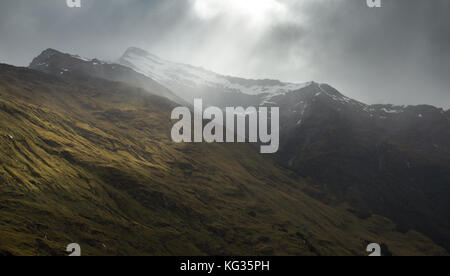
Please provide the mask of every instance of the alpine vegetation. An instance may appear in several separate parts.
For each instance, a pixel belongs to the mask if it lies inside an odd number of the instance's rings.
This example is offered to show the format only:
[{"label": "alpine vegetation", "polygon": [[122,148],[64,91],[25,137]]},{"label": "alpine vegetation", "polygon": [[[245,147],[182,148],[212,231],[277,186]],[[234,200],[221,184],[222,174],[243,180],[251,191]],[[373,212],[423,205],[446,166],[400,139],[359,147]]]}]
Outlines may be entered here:
[{"label": "alpine vegetation", "polygon": [[[217,107],[211,106],[203,110],[203,99],[194,99],[194,117],[193,121],[194,125],[192,129],[192,117],[191,110],[187,107],[177,107],[172,111],[171,120],[179,120],[173,127],[171,133],[172,140],[177,143],[199,143],[203,142],[212,143],[236,143],[234,142],[243,143],[248,142],[261,144],[260,151],[263,154],[267,154],[276,153],[279,148],[279,107],[270,107],[270,113],[268,107],[249,107],[245,109],[244,107],[225,107],[225,116],[223,110]],[[204,119],[208,123],[203,126]]]}]

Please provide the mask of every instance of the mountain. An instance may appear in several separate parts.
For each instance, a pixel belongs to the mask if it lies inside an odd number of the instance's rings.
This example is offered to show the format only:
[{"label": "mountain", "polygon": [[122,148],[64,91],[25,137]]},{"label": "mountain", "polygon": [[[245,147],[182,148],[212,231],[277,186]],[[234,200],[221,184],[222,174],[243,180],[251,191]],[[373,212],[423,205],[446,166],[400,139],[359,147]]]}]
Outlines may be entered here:
[{"label": "mountain", "polygon": [[388,217],[396,222],[400,231],[415,229],[431,237],[439,244],[450,250],[450,111],[426,105],[410,106],[378,105],[368,105],[347,97],[329,85],[312,82],[303,84],[291,84],[273,80],[249,80],[224,76],[195,67],[165,61],[140,49],[129,48],[118,62],[157,80],[188,101],[193,97],[201,97],[209,104],[220,106],[280,106],[280,149],[276,158],[279,164],[314,181],[318,189],[331,194],[341,201],[349,203],[352,210],[362,217],[378,214]]},{"label": "mountain", "polygon": [[131,68],[155,80],[174,91],[177,95],[189,102],[192,102],[194,98],[202,98],[205,104],[224,107],[238,103],[245,105],[254,105],[263,101],[264,97],[268,95],[274,95],[284,93],[302,88],[306,84],[297,84],[285,83],[274,80],[249,80],[241,78],[231,77],[221,75],[205,70],[201,68],[183,64],[166,61],[141,49],[132,47],[127,50],[118,62],[123,65]]},{"label": "mountain", "polygon": [[415,106],[367,105],[347,98],[329,85],[313,83],[310,86],[287,94],[270,98],[271,103],[281,108],[281,141],[277,159],[284,166],[291,169],[320,183],[321,189],[348,203],[364,215],[377,214],[389,217],[397,223],[400,231],[415,229],[433,238],[438,243],[450,249],[450,159],[450,121],[444,110],[427,105]]},{"label": "mountain", "polygon": [[135,86],[77,74],[49,74],[29,69],[0,64],[0,255],[68,255],[64,250],[68,244],[75,242],[81,245],[83,255],[366,255],[366,244],[373,242],[381,243],[384,255],[445,255],[447,251],[416,231],[400,233],[393,222],[381,216],[360,217],[349,211],[346,204],[335,204],[332,198],[314,187],[312,182],[260,155],[250,144],[174,144],[170,138],[170,112],[177,104]]},{"label": "mountain", "polygon": [[169,99],[180,104],[186,104],[186,102],[181,99],[168,89],[152,79],[148,77],[136,72],[129,68],[118,64],[108,63],[95,59],[89,60],[76,55],[65,54],[53,49],[47,49],[32,61],[29,67],[32,69],[56,75],[72,75],[74,74],[100,78],[113,81],[122,82],[142,88],[155,94]]}]

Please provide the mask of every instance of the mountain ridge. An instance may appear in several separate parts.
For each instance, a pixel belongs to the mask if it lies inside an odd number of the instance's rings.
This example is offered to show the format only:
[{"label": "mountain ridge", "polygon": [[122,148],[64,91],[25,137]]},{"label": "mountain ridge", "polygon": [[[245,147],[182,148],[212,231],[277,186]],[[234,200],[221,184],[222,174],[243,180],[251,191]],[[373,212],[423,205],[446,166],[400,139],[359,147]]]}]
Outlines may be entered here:
[{"label": "mountain ridge", "polygon": [[29,68],[56,75],[79,74],[115,81],[124,82],[147,90],[157,95],[165,97],[180,104],[185,104],[185,102],[168,89],[152,79],[139,73],[134,71],[130,68],[117,64],[104,62],[97,59],[86,59],[77,55],[67,54],[50,48],[45,50],[30,63]]},{"label": "mountain ridge", "polygon": [[[239,92],[248,96],[259,96],[258,99],[268,98],[283,94],[300,90],[308,86],[326,86],[329,88],[327,92],[319,90],[317,92],[336,93],[341,98],[354,101],[369,107],[398,107],[396,108],[403,107],[425,106],[434,107],[437,109],[450,112],[450,109],[446,109],[427,104],[407,105],[382,104],[378,103],[372,104],[367,104],[357,100],[351,99],[340,92],[327,83],[320,83],[313,81],[302,83],[296,83],[284,82],[274,79],[248,79],[235,76],[222,75],[204,68],[183,63],[167,61],[145,50],[138,47],[129,47],[119,59],[118,63],[134,69],[142,74],[155,77],[161,84],[168,86],[172,86],[171,82],[166,79],[169,78],[160,72],[157,72],[161,74],[158,79],[158,74],[152,71],[158,64],[167,63],[170,65],[185,67],[194,69],[209,74],[220,77],[235,83],[241,84],[245,87],[262,86],[250,92],[244,89],[239,91]],[[148,67],[136,65],[132,61],[132,57],[129,56],[135,54],[142,58],[150,57],[154,60],[154,64]],[[232,92],[233,90],[239,90],[239,87],[230,87],[226,90],[220,92]],[[264,88],[268,89],[274,86],[276,87],[270,92],[264,91]],[[168,73],[177,76],[180,72],[175,71]],[[174,84],[174,91],[175,91],[181,88]],[[214,87],[210,87],[213,93],[215,89]],[[200,86],[196,88],[203,90]],[[178,95],[183,94],[183,90]]]},{"label": "mountain ridge", "polygon": [[234,77],[224,76],[202,68],[180,63],[176,63],[164,60],[139,48],[132,47],[127,50],[119,60],[118,63],[131,68],[141,73],[154,79],[167,87],[173,91],[188,102],[192,103],[194,98],[202,98],[205,104],[223,107],[227,104],[232,104],[235,102],[239,102],[245,105],[250,105],[261,100],[265,94],[276,94],[299,89],[307,84],[301,84],[285,83],[275,80],[251,80]]}]

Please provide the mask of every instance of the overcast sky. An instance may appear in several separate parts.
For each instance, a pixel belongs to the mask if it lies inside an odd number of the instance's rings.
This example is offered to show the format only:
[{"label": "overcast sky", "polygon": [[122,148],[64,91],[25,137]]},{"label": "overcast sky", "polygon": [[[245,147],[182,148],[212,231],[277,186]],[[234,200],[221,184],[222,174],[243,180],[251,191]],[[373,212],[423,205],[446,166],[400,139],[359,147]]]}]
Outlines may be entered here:
[{"label": "overcast sky", "polygon": [[348,96],[369,103],[417,104],[423,103],[450,108],[450,0],[382,0],[383,8],[368,8],[365,0],[82,0],[82,9],[67,8],[65,0],[0,0],[0,62],[21,66],[28,65],[34,57],[48,47],[91,58],[96,58],[114,61],[130,46],[141,47],[165,59],[196,65],[224,74],[252,78],[271,78],[294,82],[316,81],[329,83]]}]

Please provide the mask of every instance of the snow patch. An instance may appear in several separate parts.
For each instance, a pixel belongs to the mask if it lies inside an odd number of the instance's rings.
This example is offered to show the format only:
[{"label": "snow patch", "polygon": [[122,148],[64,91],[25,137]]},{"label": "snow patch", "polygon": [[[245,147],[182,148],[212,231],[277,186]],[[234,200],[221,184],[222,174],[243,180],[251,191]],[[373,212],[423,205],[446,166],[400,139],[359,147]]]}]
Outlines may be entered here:
[{"label": "snow patch", "polygon": [[281,83],[274,85],[245,85],[241,83],[230,81],[230,78],[208,71],[204,69],[187,65],[163,60],[155,56],[151,55],[142,56],[132,52],[128,52],[122,59],[122,63],[124,62],[138,72],[150,77],[174,90],[180,85],[196,88],[203,86],[222,89],[231,92],[239,92],[250,95],[270,94],[263,103],[270,102],[270,96],[282,95],[294,91],[299,90],[309,85],[307,84]]},{"label": "snow patch", "polygon": [[397,109],[392,109],[382,108],[381,110],[386,113],[392,114],[396,114],[401,113],[404,111],[399,109],[395,110]]}]

